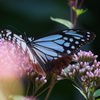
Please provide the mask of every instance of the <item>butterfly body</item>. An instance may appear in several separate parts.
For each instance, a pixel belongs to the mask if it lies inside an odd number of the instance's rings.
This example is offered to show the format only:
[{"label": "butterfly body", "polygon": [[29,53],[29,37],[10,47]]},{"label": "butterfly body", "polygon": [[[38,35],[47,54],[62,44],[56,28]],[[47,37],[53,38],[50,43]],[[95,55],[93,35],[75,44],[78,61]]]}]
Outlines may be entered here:
[{"label": "butterfly body", "polygon": [[68,29],[52,33],[46,35],[33,40],[34,39],[30,40],[29,39],[28,37],[23,37],[21,38],[17,35],[11,31],[7,29],[3,29],[0,31],[0,35],[2,35],[2,39],[3,38],[8,41],[9,40],[16,42],[19,46],[20,43],[24,51],[27,47],[27,51],[28,51],[31,64],[37,73],[42,75],[58,72],[62,69],[68,66],[68,65],[72,60],[73,54],[78,52],[83,45],[90,43],[94,40],[95,36],[96,35],[92,32],[86,30],[76,29]]}]

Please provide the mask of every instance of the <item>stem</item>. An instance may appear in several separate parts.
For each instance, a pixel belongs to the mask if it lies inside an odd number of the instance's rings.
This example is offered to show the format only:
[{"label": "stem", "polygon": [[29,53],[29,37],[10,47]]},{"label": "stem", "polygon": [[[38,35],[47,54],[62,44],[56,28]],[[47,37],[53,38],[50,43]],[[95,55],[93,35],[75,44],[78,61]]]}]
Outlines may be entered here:
[{"label": "stem", "polygon": [[44,100],[48,100],[49,97],[52,90],[54,86],[55,85],[52,85],[49,90]]},{"label": "stem", "polygon": [[[44,92],[49,88],[52,86],[50,84],[49,86],[44,89],[44,90],[34,97],[35,98],[36,98]],[[59,81],[57,81],[53,84],[55,84]]]},{"label": "stem", "polygon": [[[84,91],[86,89],[82,90],[84,89],[82,87],[78,85],[78,83],[67,74],[68,75],[70,80],[81,90]],[[81,83],[81,82],[80,81],[80,83]]]},{"label": "stem", "polygon": [[35,84],[33,80],[32,79],[33,86],[32,93],[33,97],[35,93],[34,94],[35,90]]},{"label": "stem", "polygon": [[28,96],[28,94],[30,86],[30,80],[28,80],[28,86],[26,92],[26,96]]},{"label": "stem", "polygon": [[53,88],[54,87],[55,79],[56,78],[54,74],[51,79],[50,86],[51,86],[44,100],[48,100],[48,99]]},{"label": "stem", "polygon": [[50,87],[45,88],[44,90],[34,97],[35,98],[36,98],[48,89]]},{"label": "stem", "polygon": [[[77,17],[76,13],[74,13],[74,17],[73,28],[77,27],[76,26],[78,15]],[[76,10],[77,8],[78,0],[75,0],[74,7]]]},{"label": "stem", "polygon": [[75,0],[74,8],[75,7],[77,10],[77,6],[78,0]]},{"label": "stem", "polygon": [[35,98],[36,98],[48,89],[50,86],[48,86],[48,87],[44,89],[44,90],[34,97]]},{"label": "stem", "polygon": [[36,83],[34,86],[35,88],[34,92],[33,90],[32,93],[33,98],[34,96],[41,87],[41,85],[38,85],[38,88],[36,85],[35,87]]},{"label": "stem", "polygon": [[72,24],[73,20],[73,16],[72,18],[73,15],[72,10],[72,4],[69,4],[70,8],[70,20]]},{"label": "stem", "polygon": [[74,18],[73,28],[72,29],[76,27],[77,20],[78,16],[77,17],[76,12]]},{"label": "stem", "polygon": [[78,9],[80,9],[84,1],[85,0],[82,0],[80,4]]}]

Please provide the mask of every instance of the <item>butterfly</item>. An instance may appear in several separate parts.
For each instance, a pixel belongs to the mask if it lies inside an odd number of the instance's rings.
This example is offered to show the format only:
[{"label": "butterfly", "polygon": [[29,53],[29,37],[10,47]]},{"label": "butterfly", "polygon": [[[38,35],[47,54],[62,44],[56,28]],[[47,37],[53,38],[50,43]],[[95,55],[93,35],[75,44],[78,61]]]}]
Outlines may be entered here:
[{"label": "butterfly", "polygon": [[29,39],[28,37],[24,36],[20,37],[16,34],[10,30],[8,29],[2,29],[0,32],[0,37],[3,38],[8,41],[9,40],[13,42],[16,42],[16,44],[20,45],[24,52],[26,47],[27,49],[28,54],[29,52],[29,56],[31,63],[31,64],[36,72],[41,75],[49,74],[57,72],[58,72],[62,71],[60,70],[68,66],[69,63],[71,63],[73,55],[78,52],[83,45],[90,43],[95,39],[96,35],[94,33],[87,30],[77,29],[67,29],[55,32],[48,34],[47,34],[36,39]]}]

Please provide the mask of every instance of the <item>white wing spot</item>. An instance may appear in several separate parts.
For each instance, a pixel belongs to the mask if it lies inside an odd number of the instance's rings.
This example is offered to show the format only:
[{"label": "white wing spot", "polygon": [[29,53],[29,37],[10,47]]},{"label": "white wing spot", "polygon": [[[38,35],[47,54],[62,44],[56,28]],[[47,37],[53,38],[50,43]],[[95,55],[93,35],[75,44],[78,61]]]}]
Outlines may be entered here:
[{"label": "white wing spot", "polygon": [[73,38],[70,38],[69,41],[72,42],[74,41]]},{"label": "white wing spot", "polygon": [[89,38],[86,39],[89,40]]},{"label": "white wing spot", "polygon": [[11,32],[11,31],[7,29],[6,31],[7,33]]},{"label": "white wing spot", "polygon": [[9,36],[8,39],[11,40],[11,36]]},{"label": "white wing spot", "polygon": [[82,39],[80,40],[84,42],[86,40]]},{"label": "white wing spot", "polygon": [[57,60],[59,58],[55,58],[54,56],[54,60]]},{"label": "white wing spot", "polygon": [[68,40],[68,38],[66,37],[62,38],[65,40]]},{"label": "white wing spot", "polygon": [[11,33],[11,31],[10,31],[6,34],[7,38]]},{"label": "white wing spot", "polygon": [[2,35],[5,36],[5,34]]},{"label": "white wing spot", "polygon": [[90,34],[90,32],[87,32],[87,34]]},{"label": "white wing spot", "polygon": [[71,46],[71,49],[75,49],[75,46]]},{"label": "white wing spot", "polygon": [[13,41],[17,40],[15,39],[17,38],[13,37]]},{"label": "white wing spot", "polygon": [[2,34],[4,31],[1,31]]},{"label": "white wing spot", "polygon": [[75,41],[75,44],[79,44],[79,42],[77,41]]},{"label": "white wing spot", "polygon": [[68,43],[67,41],[65,44],[64,42],[64,46],[69,47],[70,45],[69,41]]},{"label": "white wing spot", "polygon": [[58,55],[59,58],[63,56],[62,55]]},{"label": "white wing spot", "polygon": [[67,54],[70,54],[72,52],[69,50],[67,50]]},{"label": "white wing spot", "polygon": [[90,35],[87,35],[87,37],[90,37]]}]

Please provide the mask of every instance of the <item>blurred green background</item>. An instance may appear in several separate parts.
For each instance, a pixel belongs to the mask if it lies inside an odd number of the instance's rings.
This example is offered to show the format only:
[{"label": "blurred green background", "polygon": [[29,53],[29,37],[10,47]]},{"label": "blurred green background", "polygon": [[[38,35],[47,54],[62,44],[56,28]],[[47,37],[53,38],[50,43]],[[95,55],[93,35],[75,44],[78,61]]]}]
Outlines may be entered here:
[{"label": "blurred green background", "polygon": [[[0,28],[7,28],[8,25],[10,25],[14,27],[23,33],[25,31],[28,37],[33,37],[35,38],[47,33],[48,33],[64,29],[66,29],[66,27],[58,23],[51,21],[50,18],[51,16],[55,18],[61,18],[69,20],[70,18],[69,14],[69,10],[68,1],[66,0],[0,0]],[[100,57],[100,45],[99,46],[100,40],[100,0],[84,0],[84,2],[82,8],[85,9],[87,8],[88,10],[87,12],[79,16],[78,22],[76,28],[80,28],[90,30],[94,32],[97,36],[94,42],[89,45],[83,47],[83,50],[90,50],[95,53],[93,54],[98,54]],[[73,87],[71,82],[68,80],[63,80],[65,81],[61,81],[56,84],[50,96],[49,100],[84,100],[84,99],[77,90]],[[40,100],[44,100],[46,93],[45,93],[39,97]],[[17,30],[12,29],[10,30],[12,30],[18,34],[21,34],[16,31]],[[100,58],[99,56],[98,60],[100,60]]]}]

